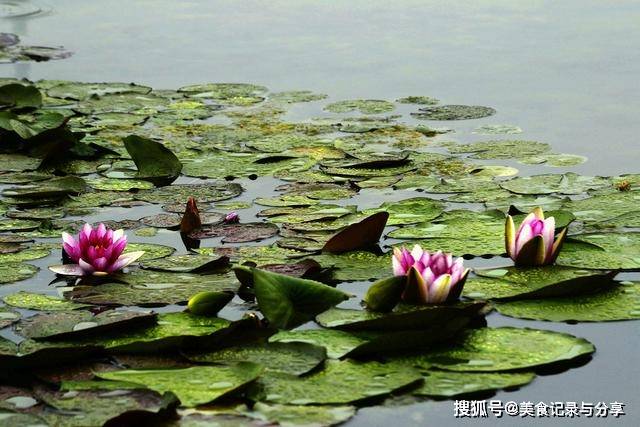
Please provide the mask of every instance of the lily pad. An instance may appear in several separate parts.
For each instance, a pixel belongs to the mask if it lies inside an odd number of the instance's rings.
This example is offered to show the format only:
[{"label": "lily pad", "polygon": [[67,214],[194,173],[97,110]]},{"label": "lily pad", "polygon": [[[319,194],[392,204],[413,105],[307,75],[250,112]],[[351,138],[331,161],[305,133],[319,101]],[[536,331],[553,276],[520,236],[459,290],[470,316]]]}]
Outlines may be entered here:
[{"label": "lily pad", "polygon": [[173,152],[162,144],[153,140],[135,135],[131,135],[123,139],[125,147],[135,163],[138,170],[137,178],[151,181],[157,185],[166,185],[172,182],[179,176],[182,169],[182,164]]},{"label": "lily pad", "polygon": [[520,127],[512,125],[484,125],[475,129],[472,133],[483,134],[517,134],[522,133],[522,129]]},{"label": "lily pad", "polygon": [[290,405],[266,404],[258,401],[253,408],[253,412],[247,414],[247,416],[259,419],[266,422],[275,423],[283,427],[306,427],[331,426],[341,424],[348,420],[355,415],[356,408],[351,406],[332,406]]},{"label": "lily pad", "polygon": [[596,293],[570,297],[503,302],[496,304],[496,309],[503,315],[520,318],[561,322],[594,322],[632,320],[640,319],[640,287],[636,283],[624,282],[619,285],[611,287]]},{"label": "lily pad", "polygon": [[489,141],[483,141],[465,144],[450,144],[446,146],[448,151],[455,154],[471,153],[471,158],[478,159],[518,159],[541,155],[551,150],[551,145],[535,141],[517,140],[491,140]]},{"label": "lily pad", "polygon": [[564,244],[557,261],[559,265],[606,270],[640,270],[640,233],[627,232],[629,233],[596,233],[571,236]]},{"label": "lily pad", "polygon": [[444,210],[444,204],[437,200],[424,197],[416,197],[393,202],[385,202],[377,208],[364,210],[363,213],[368,215],[377,212],[389,212],[389,218],[387,222],[388,226],[413,224],[430,221],[438,217]]},{"label": "lily pad", "polygon": [[420,382],[422,378],[418,372],[404,366],[374,362],[336,361],[331,360],[326,362],[326,369],[302,378],[288,374],[270,374],[260,378],[259,384],[262,388],[261,393],[255,393],[254,399],[270,402],[299,405],[322,404],[337,404],[354,403],[373,398],[386,396],[394,391]]},{"label": "lily pad", "polygon": [[95,83],[73,82],[65,82],[53,86],[47,89],[46,93],[50,97],[76,100],[81,101],[89,98],[93,96],[100,96],[108,94],[133,93],[147,94],[153,90],[149,87],[130,83]]},{"label": "lily pad", "polygon": [[0,307],[0,329],[10,325],[16,322],[21,319],[21,313],[17,312],[6,307]]},{"label": "lily pad", "polygon": [[522,268],[512,267],[482,270],[476,270],[475,273],[481,277],[472,278],[467,281],[463,290],[463,295],[472,298],[505,300],[514,299],[525,299],[577,295],[592,292],[597,289],[611,284],[614,273],[557,266]]},{"label": "lily pad", "polygon": [[270,272],[258,269],[253,269],[254,288],[257,301],[261,311],[269,321],[272,326],[283,329],[287,329],[301,324],[311,319],[317,314],[349,298],[348,294],[322,283],[306,279],[298,278]]},{"label": "lily pad", "polygon": [[324,109],[334,113],[343,113],[357,111],[363,114],[379,114],[393,111],[395,108],[394,104],[390,102],[382,100],[375,100],[366,99],[362,100],[347,100],[335,102],[327,105]]},{"label": "lily pad", "polygon": [[241,243],[261,240],[275,236],[278,232],[278,227],[273,224],[261,222],[254,222],[252,223],[228,224],[221,224],[209,226],[205,226],[191,233],[189,237],[196,239],[204,239],[218,237],[222,237],[222,243]]},{"label": "lily pad", "polygon": [[181,369],[125,370],[121,371],[100,373],[98,377],[108,380],[122,381],[136,383],[160,393],[171,392],[177,396],[183,406],[191,407],[211,402],[232,393],[238,388],[256,379],[262,371],[260,365],[248,362],[242,362],[235,365],[225,366],[197,366]]},{"label": "lily pad", "polygon": [[420,387],[411,393],[418,396],[441,397],[451,397],[474,393],[490,391],[501,389],[519,387],[530,383],[537,376],[533,373],[526,372],[518,373],[486,373],[464,372],[453,372],[430,370],[425,373],[424,384]]},{"label": "lily pad", "polygon": [[202,363],[227,364],[235,362],[252,362],[265,367],[270,372],[282,372],[294,375],[302,375],[317,367],[327,357],[324,348],[311,344],[299,342],[295,343],[275,342],[263,345],[250,345],[239,347],[232,347],[212,352],[187,354],[191,361]]},{"label": "lily pad", "polygon": [[477,119],[490,116],[495,114],[496,110],[490,107],[462,105],[442,105],[422,108],[416,113],[412,113],[411,115],[419,119],[436,120],[462,120]]},{"label": "lily pad", "polygon": [[29,264],[17,262],[8,262],[0,264],[0,284],[18,282],[33,277],[39,270],[39,268],[35,266]]},{"label": "lily pad", "polygon": [[152,203],[165,204],[184,204],[189,197],[193,197],[200,203],[208,203],[233,198],[241,194],[243,189],[239,184],[233,183],[217,182],[204,184],[175,184],[168,187],[163,187],[152,190],[139,192],[135,196],[136,199]]},{"label": "lily pad", "polygon": [[128,243],[126,249],[124,253],[143,251],[145,252],[143,256],[139,258],[139,262],[153,260],[169,256],[174,253],[176,249],[172,247],[163,245],[148,243]]},{"label": "lily pad", "polygon": [[595,351],[595,347],[588,341],[568,334],[536,329],[507,327],[491,328],[486,327],[467,331],[458,339],[456,346],[430,351],[417,356],[400,357],[405,362],[409,362],[416,366],[437,367],[445,370],[467,372],[493,372],[526,369],[569,362],[577,358],[588,356]]},{"label": "lily pad", "polygon": [[298,103],[318,101],[327,98],[327,94],[318,94],[311,91],[305,90],[300,91],[292,91],[273,93],[269,95],[269,99],[275,102],[291,104],[292,103]]},{"label": "lily pad", "polygon": [[8,295],[3,297],[3,301],[8,305],[19,308],[35,310],[50,311],[61,311],[74,310],[89,307],[91,305],[84,304],[80,304],[57,297],[21,291],[17,293]]},{"label": "lily pad", "polygon": [[220,272],[229,265],[228,258],[224,257],[199,254],[191,254],[187,255],[178,255],[147,261],[142,264],[142,268],[161,271],[191,273],[204,273],[216,271]]},{"label": "lily pad", "polygon": [[569,172],[557,175],[553,174],[537,175],[526,177],[518,177],[501,183],[500,187],[517,194],[533,195],[542,194],[550,194],[555,193],[573,195],[584,193],[586,191],[605,187],[609,184],[606,178],[600,177],[593,177],[580,175]]},{"label": "lily pad", "polygon": [[280,342],[287,343],[307,343],[326,348],[327,356],[333,359],[338,359],[342,358],[359,346],[367,343],[368,339],[352,333],[335,329],[303,329],[305,330],[280,331],[276,334],[270,337],[268,341],[276,343]]},{"label": "lily pad", "polygon": [[427,96],[408,96],[406,97],[400,98],[396,100],[397,103],[406,104],[429,105],[434,105],[439,103],[439,100],[435,98]]}]

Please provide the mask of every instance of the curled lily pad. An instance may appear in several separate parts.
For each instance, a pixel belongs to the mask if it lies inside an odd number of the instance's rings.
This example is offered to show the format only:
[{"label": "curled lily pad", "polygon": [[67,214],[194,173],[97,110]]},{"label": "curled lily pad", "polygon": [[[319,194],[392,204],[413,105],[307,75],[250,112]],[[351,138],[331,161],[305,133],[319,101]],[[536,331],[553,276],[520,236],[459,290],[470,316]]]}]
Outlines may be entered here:
[{"label": "curled lily pad", "polygon": [[219,364],[245,361],[255,363],[265,367],[268,371],[277,372],[283,372],[294,375],[302,375],[315,368],[324,361],[326,354],[324,348],[311,344],[298,342],[294,343],[275,342],[262,345],[250,345],[239,347],[232,347],[212,352],[188,354],[188,358],[193,361]]},{"label": "curled lily pad", "polygon": [[269,402],[299,405],[322,404],[339,404],[352,403],[388,395],[395,390],[420,382],[422,378],[418,372],[406,367],[393,364],[385,364],[374,362],[359,362],[347,361],[327,361],[325,369],[302,378],[288,374],[270,374],[260,378],[259,383],[262,388],[261,393],[254,393],[254,398]]},{"label": "curled lily pad", "polygon": [[588,293],[611,284],[614,273],[557,266],[546,266],[542,267],[521,268],[513,267],[479,270],[474,271],[480,277],[469,279],[466,283],[462,295],[473,298],[506,300],[511,299],[523,299],[573,295]]},{"label": "curled lily pad", "polygon": [[166,185],[172,182],[179,176],[182,169],[182,164],[175,154],[164,145],[153,140],[135,135],[131,135],[123,139],[125,147],[135,163],[138,170],[137,178],[141,179],[148,180],[157,185]]},{"label": "curled lily pad", "polygon": [[202,292],[199,292],[189,299],[188,304],[189,312],[197,315],[210,316],[214,316],[232,300],[235,295],[231,292],[225,292],[206,291]]},{"label": "curled lily pad", "polygon": [[437,106],[421,108],[418,113],[412,113],[412,116],[420,119],[435,120],[461,120],[476,119],[490,116],[496,113],[495,109],[489,107],[479,106],[457,105],[443,105],[441,106]]},{"label": "curled lily pad", "polygon": [[261,311],[269,321],[272,326],[285,329],[293,327],[312,319],[315,315],[349,298],[348,294],[322,283],[306,279],[298,278],[257,269],[253,269],[253,278],[255,295]]},{"label": "curled lily pad", "polygon": [[260,365],[248,362],[242,362],[235,365],[223,366],[195,366],[190,368],[165,370],[161,369],[147,370],[129,370],[101,373],[97,375],[102,379],[132,382],[161,393],[172,392],[178,397],[183,406],[191,407],[211,402],[231,393],[238,388],[256,379],[262,371]]},{"label": "curled lily pad", "polygon": [[423,353],[421,355],[401,357],[404,362],[409,362],[416,366],[436,367],[445,370],[469,372],[492,372],[518,370],[569,362],[580,357],[586,357],[595,351],[595,347],[587,340],[562,333],[536,329],[507,327],[491,328],[484,328],[468,330],[458,339],[456,345]]},{"label": "curled lily pad", "polygon": [[640,319],[640,286],[634,283],[624,282],[617,286],[610,287],[595,293],[570,297],[547,299],[537,299],[522,301],[514,301],[497,303],[496,308],[500,313],[512,317],[560,322],[593,322],[631,320]]},{"label": "curled lily pad", "polygon": [[383,232],[390,214],[386,212],[379,212],[371,215],[358,222],[348,226],[331,237],[323,246],[322,250],[331,253],[342,253],[362,249],[366,249],[376,244],[379,240]]},{"label": "curled lily pad", "polygon": [[528,372],[516,373],[487,373],[465,372],[450,372],[444,371],[430,370],[425,373],[424,384],[411,393],[418,396],[441,397],[451,397],[461,395],[523,386],[531,382],[537,376],[533,373]]}]

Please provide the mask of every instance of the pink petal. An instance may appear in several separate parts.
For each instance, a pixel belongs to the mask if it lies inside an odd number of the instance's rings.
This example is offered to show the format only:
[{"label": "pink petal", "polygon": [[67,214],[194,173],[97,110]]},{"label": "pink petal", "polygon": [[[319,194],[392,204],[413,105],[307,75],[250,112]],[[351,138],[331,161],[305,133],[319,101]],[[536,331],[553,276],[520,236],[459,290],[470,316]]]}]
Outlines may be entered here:
[{"label": "pink petal", "polygon": [[535,214],[533,213],[529,213],[525,218],[520,225],[517,231],[516,236],[519,236],[522,231],[525,227],[525,226],[529,227],[532,221],[534,221],[537,219]]},{"label": "pink petal", "polygon": [[121,255],[114,264],[109,267],[109,272],[114,272],[120,270],[134,262],[138,259],[143,255],[144,255],[145,251],[134,251],[136,252],[131,252]]},{"label": "pink petal", "polygon": [[95,269],[95,271],[105,271],[106,268],[108,264],[107,258],[103,257],[96,258],[98,259],[93,260],[92,264]]},{"label": "pink petal", "polygon": [[102,223],[100,223],[97,228],[96,233],[96,237],[98,240],[102,240],[105,236],[107,232],[106,226]]},{"label": "pink petal", "polygon": [[92,265],[88,263],[82,259],[80,259],[78,265],[80,266],[86,276],[87,275],[92,274],[95,270]]},{"label": "pink petal", "polygon": [[526,243],[534,237],[530,226],[528,225],[521,229],[518,234],[516,238],[516,243],[515,254],[517,258],[517,256],[524,245]]},{"label": "pink petal", "polygon": [[416,244],[413,248],[411,252],[411,255],[414,261],[417,261],[422,259],[424,252],[420,245]]},{"label": "pink petal", "polygon": [[434,282],[435,276],[432,271],[431,268],[427,267],[425,269],[421,271],[421,275],[423,279],[424,282],[429,286]]},{"label": "pink petal", "polygon": [[127,243],[127,239],[126,236],[122,236],[117,240],[115,240],[112,246],[112,256],[116,258],[120,256],[126,247]]},{"label": "pink petal", "polygon": [[555,217],[550,217],[544,220],[544,228],[542,233],[543,239],[545,246],[545,261],[549,259],[552,256],[554,240],[555,232]]},{"label": "pink petal", "polygon": [[392,265],[394,276],[401,276],[406,275],[407,271],[404,267],[401,261],[402,257],[402,254],[400,249],[398,248],[394,248],[393,251],[392,261]]},{"label": "pink petal", "polygon": [[445,302],[449,293],[450,288],[451,284],[451,277],[449,274],[445,274],[438,277],[432,284],[429,288],[428,301],[430,303],[440,303]]}]

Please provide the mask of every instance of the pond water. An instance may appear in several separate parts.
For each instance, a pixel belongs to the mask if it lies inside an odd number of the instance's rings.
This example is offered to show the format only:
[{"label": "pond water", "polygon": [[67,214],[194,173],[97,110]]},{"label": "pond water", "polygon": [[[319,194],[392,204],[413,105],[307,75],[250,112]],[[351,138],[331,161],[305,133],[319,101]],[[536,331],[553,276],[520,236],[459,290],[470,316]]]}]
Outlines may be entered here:
[{"label": "pond water", "polygon": [[[347,2],[303,1],[137,1],[113,0],[98,2],[62,0],[40,5],[44,11],[19,18],[0,19],[0,32],[14,32],[29,44],[61,45],[75,53],[68,59],[38,63],[0,64],[0,77],[94,81],[131,81],[159,88],[175,88],[192,83],[232,81],[263,84],[273,91],[302,89],[329,94],[328,101],[357,98],[390,99],[412,95],[429,95],[451,104],[491,105],[499,112],[489,120],[470,120],[449,125],[457,132],[446,137],[463,143],[487,138],[470,132],[480,124],[513,124],[525,130],[518,138],[550,143],[555,151],[588,156],[589,162],[566,169],[591,176],[638,172],[640,121],[640,48],[640,4],[636,1],[605,2],[591,1],[486,1],[353,1]],[[640,338],[636,321],[572,325],[511,319],[493,313],[488,318],[489,326],[510,325],[564,331],[590,340],[598,349],[589,364],[559,374],[539,377],[533,383],[514,392],[498,392],[493,399],[520,402],[524,401],[625,402],[627,415],[611,422],[618,426],[640,424],[640,398],[638,392]],[[458,420],[453,417],[453,401],[428,401],[406,405],[364,408],[349,422],[349,426],[422,425],[556,425],[567,421],[557,419],[512,419]],[[247,189],[241,199],[249,200],[274,188],[270,180],[242,181]],[[379,205],[379,196],[364,192],[355,201],[362,207]],[[313,108],[305,105],[291,109],[292,120],[316,114]],[[43,290],[46,274],[42,273],[28,286]],[[2,286],[2,295],[24,288],[23,284]],[[597,419],[579,419],[574,424],[589,425],[604,422]],[[174,235],[168,236],[158,243],[178,244]],[[104,212],[104,220],[118,214],[118,209]],[[411,196],[386,193],[384,197],[405,198]],[[624,274],[624,279],[638,279],[638,274]],[[41,267],[51,263],[51,258],[37,262]],[[519,164],[520,173],[527,174],[530,169]],[[472,261],[471,266],[498,261]]]}]

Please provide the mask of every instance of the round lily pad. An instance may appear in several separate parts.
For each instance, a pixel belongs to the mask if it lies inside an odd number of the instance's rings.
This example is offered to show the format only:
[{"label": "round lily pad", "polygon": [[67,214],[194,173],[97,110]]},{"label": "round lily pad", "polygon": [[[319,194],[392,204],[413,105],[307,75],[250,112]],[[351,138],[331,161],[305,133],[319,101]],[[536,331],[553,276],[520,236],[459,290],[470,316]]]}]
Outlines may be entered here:
[{"label": "round lily pad", "polygon": [[0,264],[0,284],[18,282],[32,277],[38,272],[39,268],[35,266],[29,264],[17,262],[4,262]]},{"label": "round lily pad", "polygon": [[495,114],[496,110],[490,107],[462,105],[442,105],[422,108],[416,113],[411,113],[412,116],[420,119],[435,120],[460,120],[477,119],[490,116]]},{"label": "round lily pad", "polygon": [[262,394],[255,396],[261,400],[269,402],[299,405],[320,404],[341,404],[357,402],[371,398],[388,395],[395,390],[420,382],[422,378],[418,372],[406,367],[393,364],[385,364],[373,362],[335,361],[329,360],[326,364],[325,369],[302,378],[288,374],[271,374],[263,376],[258,380],[263,389]]},{"label": "round lily pad", "polygon": [[6,304],[14,307],[26,309],[46,311],[63,311],[72,310],[89,307],[87,304],[80,304],[56,297],[22,291],[14,294],[6,295],[3,300]]},{"label": "round lily pad", "polygon": [[570,297],[503,302],[496,304],[496,309],[502,314],[513,317],[538,320],[543,320],[559,322],[593,322],[631,320],[640,319],[640,287],[635,283],[624,282],[617,286],[610,287],[597,293]]},{"label": "round lily pad", "polygon": [[441,397],[451,397],[461,395],[523,386],[531,382],[537,376],[533,373],[526,372],[520,373],[487,373],[465,372],[453,372],[430,370],[425,373],[425,377],[424,384],[420,387],[411,393],[418,396]]},{"label": "round lily pad", "polygon": [[434,105],[439,103],[439,100],[435,98],[427,96],[408,96],[406,97],[400,98],[396,100],[397,103],[406,104],[429,105]]},{"label": "round lily pad", "polygon": [[640,270],[640,233],[628,232],[626,233],[596,233],[572,236],[563,246],[557,261],[559,265],[606,270]]},{"label": "round lily pad", "polygon": [[476,371],[480,372],[507,371],[531,368],[567,362],[577,358],[589,355],[595,351],[595,347],[588,341],[568,334],[536,329],[507,327],[491,328],[485,327],[464,332],[455,345],[421,354],[417,356],[408,356],[400,359],[418,366],[435,367],[446,370],[470,372]]},{"label": "round lily pad", "polygon": [[206,203],[228,199],[235,197],[241,194],[243,190],[239,184],[231,183],[210,183],[206,184],[175,184],[170,186],[157,188],[153,190],[142,191],[134,195],[136,199],[153,203],[165,204],[176,203],[186,203],[187,197],[193,197],[200,203]]},{"label": "round lily pad", "polygon": [[335,113],[344,113],[353,111],[357,111],[363,114],[379,114],[393,111],[395,108],[394,104],[390,102],[382,100],[375,100],[366,99],[362,100],[348,100],[340,101],[329,104],[325,107],[325,110]]},{"label": "round lily pad", "polygon": [[175,252],[175,248],[163,245],[147,243],[128,243],[126,249],[124,253],[140,251],[145,251],[144,255],[138,259],[139,262],[152,260],[169,256]]}]

